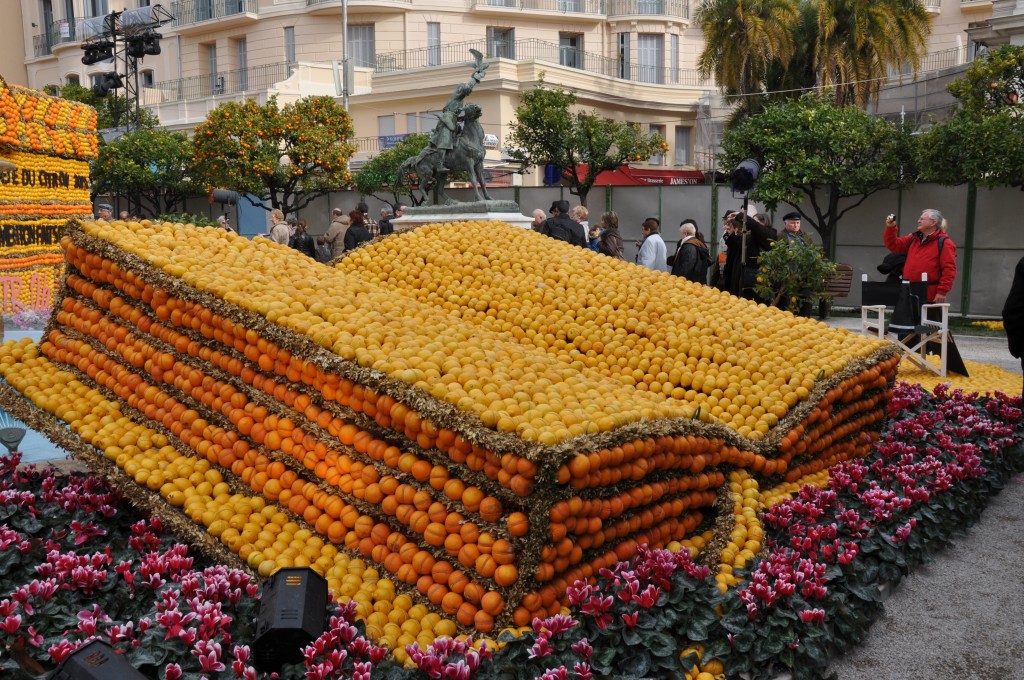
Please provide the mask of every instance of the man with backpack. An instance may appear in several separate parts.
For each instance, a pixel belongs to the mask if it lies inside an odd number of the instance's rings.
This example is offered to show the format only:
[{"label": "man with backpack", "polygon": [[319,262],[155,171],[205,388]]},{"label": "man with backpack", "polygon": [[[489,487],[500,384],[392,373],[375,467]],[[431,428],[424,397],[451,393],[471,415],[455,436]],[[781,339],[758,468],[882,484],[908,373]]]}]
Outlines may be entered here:
[{"label": "man with backpack", "polygon": [[550,211],[552,216],[540,224],[539,232],[555,239],[565,241],[575,246],[586,247],[587,240],[585,231],[580,224],[572,220],[569,215],[570,209],[569,202],[565,200],[558,200],[553,202]]},{"label": "man with backpack", "polygon": [[941,227],[944,221],[940,212],[934,209],[925,209],[918,220],[916,231],[901,237],[893,215],[888,216],[885,223],[884,240],[886,247],[893,253],[905,254],[907,258],[903,268],[903,279],[912,282],[920,281],[923,274],[927,274],[928,303],[944,303],[954,283],[957,271],[956,259],[956,246]]},{"label": "man with backpack", "polygon": [[680,225],[680,241],[674,254],[667,259],[673,275],[683,277],[690,281],[706,285],[708,272],[711,260],[708,248],[696,235],[696,223],[691,219],[686,219]]}]

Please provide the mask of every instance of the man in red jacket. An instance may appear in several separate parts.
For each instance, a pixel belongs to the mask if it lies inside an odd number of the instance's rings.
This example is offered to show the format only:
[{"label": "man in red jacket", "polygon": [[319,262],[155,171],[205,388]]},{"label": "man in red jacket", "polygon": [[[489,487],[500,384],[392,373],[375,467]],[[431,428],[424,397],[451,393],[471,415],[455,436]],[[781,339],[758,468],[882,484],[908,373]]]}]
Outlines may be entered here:
[{"label": "man in red jacket", "polygon": [[956,276],[956,246],[948,236],[940,227],[943,221],[941,213],[933,209],[925,209],[917,221],[917,231],[901,237],[898,233],[898,227],[891,217],[887,218],[884,233],[884,243],[891,252],[906,255],[907,259],[903,271],[903,279],[911,282],[920,281],[923,273],[927,273],[929,303],[945,303]]}]

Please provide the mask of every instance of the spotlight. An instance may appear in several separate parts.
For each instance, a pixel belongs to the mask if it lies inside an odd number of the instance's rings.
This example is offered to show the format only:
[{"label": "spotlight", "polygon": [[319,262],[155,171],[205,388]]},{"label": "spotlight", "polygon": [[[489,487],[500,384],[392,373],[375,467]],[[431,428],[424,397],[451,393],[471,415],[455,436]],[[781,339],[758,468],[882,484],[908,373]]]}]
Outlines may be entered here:
[{"label": "spotlight", "polygon": [[311,569],[305,567],[281,568],[270,578],[264,588],[257,620],[256,636],[252,644],[254,662],[262,669],[278,669],[284,663],[296,663],[302,660],[302,648],[317,638],[324,631],[328,593],[327,581]]},{"label": "spotlight", "polygon": [[129,56],[137,59],[145,56],[145,46],[142,37],[137,37],[129,40],[127,43],[126,51]]},{"label": "spotlight", "polygon": [[155,56],[161,53],[160,39],[162,38],[162,35],[153,31],[147,31],[144,42],[144,51],[146,55]]},{"label": "spotlight", "polygon": [[105,97],[111,90],[115,90],[123,87],[123,81],[120,75],[115,72],[107,72],[96,76],[96,79],[92,87],[93,93],[98,97]]},{"label": "spotlight", "polygon": [[129,56],[138,59],[148,55],[159,55],[161,52],[160,40],[162,35],[152,30],[147,30],[144,33],[134,36],[128,40],[126,49]]},{"label": "spotlight", "polygon": [[132,667],[121,655],[116,653],[107,643],[97,639],[89,642],[79,648],[62,662],[50,677],[50,680],[145,680],[145,676]]},{"label": "spotlight", "polygon": [[113,59],[113,52],[114,44],[109,41],[98,41],[84,44],[80,47],[85,51],[80,63],[87,65],[91,65],[103,61]]},{"label": "spotlight", "polygon": [[735,194],[745,194],[751,190],[755,185],[760,171],[760,167],[757,161],[752,159],[744,159],[730,174],[730,190]]},{"label": "spotlight", "polygon": [[216,202],[223,205],[236,205],[239,200],[239,193],[234,191],[223,189],[211,189],[208,194],[208,202],[212,204]]}]

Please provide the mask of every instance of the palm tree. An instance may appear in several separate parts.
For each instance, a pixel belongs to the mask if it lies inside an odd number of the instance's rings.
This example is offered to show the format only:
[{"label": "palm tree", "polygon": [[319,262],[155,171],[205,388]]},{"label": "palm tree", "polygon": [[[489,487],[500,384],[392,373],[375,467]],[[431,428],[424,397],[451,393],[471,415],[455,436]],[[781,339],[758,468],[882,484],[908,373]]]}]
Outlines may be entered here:
[{"label": "palm tree", "polygon": [[920,0],[816,0],[818,7],[818,38],[815,50],[815,67],[820,88],[832,87],[835,91],[835,100],[838,105],[853,104],[863,107],[870,101],[877,98],[881,83],[892,66],[898,71],[908,65],[916,73],[929,31],[931,18]]},{"label": "palm tree", "polygon": [[[780,63],[785,67],[794,51],[793,25],[798,21],[798,0],[703,0],[695,13],[695,22],[704,31],[705,47],[698,59],[697,65],[703,77],[713,76],[726,93],[742,96],[761,91],[766,73],[773,63]],[[744,97],[742,108],[751,111],[750,97]]]}]

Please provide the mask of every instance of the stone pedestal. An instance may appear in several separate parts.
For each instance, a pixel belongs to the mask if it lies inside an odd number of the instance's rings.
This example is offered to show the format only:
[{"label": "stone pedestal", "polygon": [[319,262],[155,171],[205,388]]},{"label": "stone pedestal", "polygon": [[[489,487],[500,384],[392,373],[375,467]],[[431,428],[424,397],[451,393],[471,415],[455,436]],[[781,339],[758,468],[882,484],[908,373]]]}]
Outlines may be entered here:
[{"label": "stone pedestal", "polygon": [[403,217],[391,220],[397,233],[427,224],[451,222],[495,220],[505,222],[520,228],[531,228],[532,218],[521,214],[518,205],[512,201],[480,201],[454,203],[447,205],[410,207],[404,212]]}]

